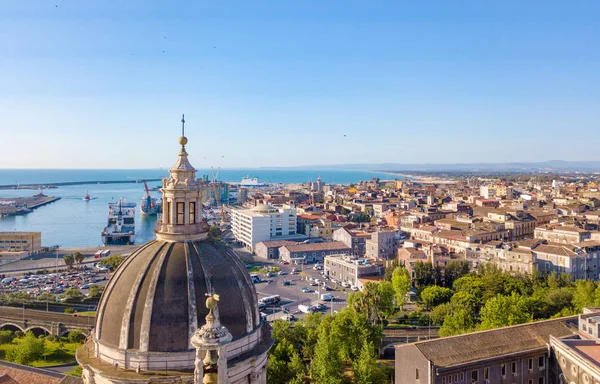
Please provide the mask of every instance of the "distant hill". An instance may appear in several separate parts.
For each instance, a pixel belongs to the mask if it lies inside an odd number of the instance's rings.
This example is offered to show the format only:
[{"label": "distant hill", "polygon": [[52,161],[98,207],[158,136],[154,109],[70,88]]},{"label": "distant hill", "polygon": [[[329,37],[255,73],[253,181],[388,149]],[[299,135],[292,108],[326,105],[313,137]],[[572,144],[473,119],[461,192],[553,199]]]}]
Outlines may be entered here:
[{"label": "distant hill", "polygon": [[475,172],[479,171],[484,172],[596,172],[600,171],[600,161],[592,161],[580,162],[557,160],[551,160],[542,162],[524,162],[502,163],[468,163],[446,164],[408,164],[390,163],[368,164],[346,164],[307,166],[271,168],[272,169],[331,169],[383,171],[407,171],[444,172]]}]

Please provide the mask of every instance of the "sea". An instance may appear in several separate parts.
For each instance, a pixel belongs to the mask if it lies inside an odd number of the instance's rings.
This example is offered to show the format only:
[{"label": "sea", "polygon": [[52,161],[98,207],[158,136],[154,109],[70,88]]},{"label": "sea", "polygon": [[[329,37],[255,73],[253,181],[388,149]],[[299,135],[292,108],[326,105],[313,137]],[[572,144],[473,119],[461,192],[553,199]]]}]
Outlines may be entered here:
[{"label": "sea", "polygon": [[[154,227],[156,223],[156,216],[141,215],[139,209],[140,200],[146,194],[142,183],[99,184],[61,186],[43,191],[45,195],[62,198],[55,202],[38,208],[29,214],[0,218],[0,231],[38,231],[42,233],[42,242],[44,246],[76,247],[101,246],[101,233],[107,221],[108,203],[117,201],[121,197],[128,201],[137,203],[136,233],[135,243],[144,243],[154,238]],[[48,184],[65,182],[98,181],[136,181],[142,179],[157,179],[169,176],[167,169],[148,170],[48,170],[22,169],[0,169],[0,185],[25,184]],[[308,170],[223,169],[214,171],[218,181],[239,183],[244,176],[257,177],[260,182],[273,183],[293,183],[314,182],[320,176],[325,184],[350,184],[376,177],[384,180],[403,178],[399,176],[367,171],[343,170]],[[0,189],[0,198],[18,197],[28,197],[40,191],[30,189]],[[212,169],[201,169],[197,171],[197,178],[206,175],[212,180]],[[148,182],[150,188],[160,187],[160,181]],[[160,198],[160,192],[152,191],[154,197]],[[86,201],[82,199],[88,193],[92,200]]]}]

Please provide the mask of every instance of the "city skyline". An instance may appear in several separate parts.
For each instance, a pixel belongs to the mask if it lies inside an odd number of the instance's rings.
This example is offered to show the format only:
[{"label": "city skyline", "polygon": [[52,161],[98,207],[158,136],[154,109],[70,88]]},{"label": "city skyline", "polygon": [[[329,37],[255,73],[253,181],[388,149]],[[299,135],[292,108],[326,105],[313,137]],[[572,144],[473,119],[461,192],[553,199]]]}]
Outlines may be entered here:
[{"label": "city skyline", "polygon": [[169,154],[179,146],[173,136],[179,134],[181,114],[186,113],[186,134],[193,144],[190,157],[198,168],[264,168],[366,163],[383,164],[535,162],[549,160],[600,161],[587,147],[597,131],[600,76],[596,70],[600,56],[594,49],[600,5],[583,1],[566,4],[557,1],[522,4],[515,1],[493,4],[435,2],[430,5],[336,2],[273,3],[269,2],[214,4],[206,2],[180,2],[176,4],[147,4],[143,2],[88,4],[59,0],[54,2],[0,3],[0,34],[2,38],[0,121],[4,145],[0,157],[0,168],[157,168],[170,164]]}]

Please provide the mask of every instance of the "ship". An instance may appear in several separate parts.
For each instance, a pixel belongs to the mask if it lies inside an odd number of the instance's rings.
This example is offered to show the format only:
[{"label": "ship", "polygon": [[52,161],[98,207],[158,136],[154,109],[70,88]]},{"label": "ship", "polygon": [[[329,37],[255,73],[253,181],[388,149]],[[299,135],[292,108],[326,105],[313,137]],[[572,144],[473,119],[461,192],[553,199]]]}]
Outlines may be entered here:
[{"label": "ship", "polygon": [[156,215],[162,213],[162,200],[155,198],[150,195],[150,190],[145,180],[144,182],[145,190],[146,192],[145,196],[141,198],[140,210],[142,214],[149,215]]},{"label": "ship", "polygon": [[260,183],[256,177],[252,178],[248,176],[244,177],[243,177],[239,185],[243,187],[257,187],[266,186],[266,184],[264,183]]},{"label": "ship", "polygon": [[113,203],[109,203],[108,214],[108,223],[102,232],[102,241],[105,245],[114,244],[134,244],[135,238],[135,214],[136,204],[127,202],[122,198],[117,202]]}]

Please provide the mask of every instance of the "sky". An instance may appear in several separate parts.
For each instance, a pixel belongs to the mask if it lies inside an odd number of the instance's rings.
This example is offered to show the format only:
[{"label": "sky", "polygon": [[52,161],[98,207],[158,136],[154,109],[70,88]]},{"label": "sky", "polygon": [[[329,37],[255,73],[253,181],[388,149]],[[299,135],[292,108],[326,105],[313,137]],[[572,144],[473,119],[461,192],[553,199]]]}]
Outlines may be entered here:
[{"label": "sky", "polygon": [[277,167],[311,165],[366,163],[452,163],[563,160],[579,161],[600,160],[600,22],[600,1],[480,1],[359,1],[345,0],[161,1],[0,0],[0,168],[166,168],[176,161],[181,114],[185,113],[190,161],[198,168]]}]

